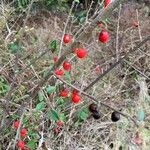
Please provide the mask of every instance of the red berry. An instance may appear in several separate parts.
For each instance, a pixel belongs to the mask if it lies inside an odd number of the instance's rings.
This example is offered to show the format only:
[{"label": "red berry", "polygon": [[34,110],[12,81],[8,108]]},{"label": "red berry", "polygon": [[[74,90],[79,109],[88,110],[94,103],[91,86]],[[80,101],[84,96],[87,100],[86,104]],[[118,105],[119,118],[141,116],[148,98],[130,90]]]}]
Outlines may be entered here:
[{"label": "red berry", "polygon": [[63,125],[63,122],[60,120],[56,122],[57,126],[60,127]]},{"label": "red berry", "polygon": [[106,30],[102,30],[99,34],[99,41],[103,42],[104,43],[108,41],[109,39],[109,34]]},{"label": "red berry", "polygon": [[24,128],[23,127],[20,131],[20,135],[21,137],[25,137],[27,132],[28,131]]},{"label": "red berry", "polygon": [[82,58],[83,58],[87,55],[87,51],[83,48],[78,48],[78,50],[77,48],[75,52],[77,56],[77,57]]},{"label": "red berry", "polygon": [[17,120],[13,122],[13,127],[17,129],[19,126],[20,122],[21,121]]},{"label": "red berry", "polygon": [[20,140],[19,140],[16,145],[17,147],[23,149],[25,144],[24,141]]},{"label": "red berry", "polygon": [[53,56],[54,63],[55,62],[59,61],[58,60],[58,56]]},{"label": "red berry", "polygon": [[71,36],[68,34],[64,34],[63,41],[65,43],[69,43],[71,40]]},{"label": "red berry", "polygon": [[54,72],[56,75],[61,76],[65,73],[64,72],[62,69],[56,69]]},{"label": "red berry", "polygon": [[67,89],[64,89],[60,91],[59,96],[66,97],[67,97],[69,92],[68,91]]},{"label": "red berry", "polygon": [[106,8],[108,4],[109,5],[111,1],[112,0],[104,0],[104,5]]},{"label": "red berry", "polygon": [[81,99],[79,95],[77,94],[72,94],[71,99],[71,100],[73,103],[77,103],[80,102],[80,98]]},{"label": "red berry", "polygon": [[68,61],[64,61],[63,66],[64,69],[66,70],[70,70],[71,69],[71,65]]}]

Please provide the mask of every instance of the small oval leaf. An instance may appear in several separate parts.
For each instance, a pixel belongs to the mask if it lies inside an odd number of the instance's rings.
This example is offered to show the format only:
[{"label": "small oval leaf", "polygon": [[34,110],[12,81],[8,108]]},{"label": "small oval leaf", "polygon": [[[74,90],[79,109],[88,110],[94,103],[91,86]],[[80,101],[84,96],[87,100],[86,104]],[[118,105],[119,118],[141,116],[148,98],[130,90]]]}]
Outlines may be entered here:
[{"label": "small oval leaf", "polygon": [[143,109],[139,109],[137,113],[137,117],[138,121],[143,121],[145,117],[145,114]]},{"label": "small oval leaf", "polygon": [[52,93],[57,89],[55,88],[57,87],[53,86],[48,85],[46,88],[46,90],[48,94]]},{"label": "small oval leaf", "polygon": [[43,101],[39,103],[36,105],[36,110],[39,111],[43,109],[45,104]]},{"label": "small oval leaf", "polygon": [[57,111],[52,109],[52,110],[49,111],[50,118],[54,120],[59,120],[59,117]]}]

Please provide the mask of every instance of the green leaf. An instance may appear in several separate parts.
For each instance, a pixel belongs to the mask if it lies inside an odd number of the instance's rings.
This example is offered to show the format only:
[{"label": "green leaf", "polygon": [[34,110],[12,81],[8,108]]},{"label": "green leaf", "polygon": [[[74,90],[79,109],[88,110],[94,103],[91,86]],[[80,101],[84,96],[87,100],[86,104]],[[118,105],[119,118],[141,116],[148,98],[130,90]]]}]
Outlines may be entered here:
[{"label": "green leaf", "polygon": [[87,119],[88,115],[88,109],[86,108],[82,108],[78,113],[77,115],[79,120],[83,121]]},{"label": "green leaf", "polygon": [[57,105],[64,105],[64,99],[62,97],[58,97],[60,98],[57,98]]},{"label": "green leaf", "polygon": [[50,46],[50,48],[52,48],[55,52],[57,49],[57,42],[58,41],[55,40],[51,41]]},{"label": "green leaf", "polygon": [[64,121],[65,119],[65,114],[63,113],[61,113],[59,117],[60,120]]},{"label": "green leaf", "polygon": [[52,110],[49,111],[50,118],[54,120],[59,120],[59,117],[57,111],[52,109]]},{"label": "green leaf", "polygon": [[39,91],[38,93],[38,97],[40,101],[43,101],[44,99],[44,95],[43,91]]},{"label": "green leaf", "polygon": [[8,47],[12,54],[13,53],[14,54],[15,52],[16,54],[19,48],[18,43],[17,42],[13,42],[9,44]]},{"label": "green leaf", "polygon": [[139,109],[137,113],[137,117],[138,121],[144,121],[145,115],[143,108]]},{"label": "green leaf", "polygon": [[46,88],[46,90],[48,94],[52,93],[57,89],[55,88],[57,87],[53,86],[48,85]]},{"label": "green leaf", "polygon": [[81,17],[80,19],[80,23],[84,23],[86,19],[85,17]]},{"label": "green leaf", "polygon": [[109,23],[111,22],[109,18],[106,18],[106,22]]},{"label": "green leaf", "polygon": [[67,80],[70,84],[72,82],[70,72],[66,71],[65,70],[64,74],[67,79]]},{"label": "green leaf", "polygon": [[39,103],[36,105],[36,111],[39,111],[43,109],[45,104],[43,101]]},{"label": "green leaf", "polygon": [[29,141],[28,141],[27,145],[31,150],[35,150],[36,148],[36,141],[37,140],[33,139]]}]

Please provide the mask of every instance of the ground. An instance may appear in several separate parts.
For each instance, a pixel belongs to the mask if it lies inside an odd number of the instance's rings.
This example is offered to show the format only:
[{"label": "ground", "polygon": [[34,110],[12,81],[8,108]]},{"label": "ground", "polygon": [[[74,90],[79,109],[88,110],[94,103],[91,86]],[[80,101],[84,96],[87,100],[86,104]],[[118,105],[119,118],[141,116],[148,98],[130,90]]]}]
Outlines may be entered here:
[{"label": "ground", "polygon": [[[50,11],[45,8],[35,10],[25,14],[24,12],[16,14],[10,4],[1,3],[0,30],[1,35],[0,42],[0,105],[0,150],[11,149],[19,138],[18,136],[20,128],[17,131],[12,125],[15,119],[21,120],[21,127],[27,128],[27,135],[23,140],[30,149],[49,150],[105,150],[109,149],[120,150],[126,150],[130,149],[137,150],[150,150],[150,120],[149,116],[150,100],[150,41],[146,42],[143,46],[128,54],[135,46],[148,36],[150,32],[150,17],[149,2],[128,1],[113,11],[110,17],[106,18],[103,23],[95,28],[90,36],[85,38],[87,41],[78,45],[82,45],[88,52],[88,56],[84,59],[78,59],[75,54],[70,54],[65,58],[71,62],[71,72],[66,71],[61,80],[56,80],[56,77],[49,78],[47,83],[41,86],[37,96],[32,99],[29,94],[33,95],[37,84],[46,76],[49,69],[53,67],[54,63],[54,57],[66,51],[69,46],[61,43],[61,41],[68,16],[68,13],[63,11]],[[97,120],[94,119],[88,109],[89,104],[93,103],[89,96],[82,94],[80,104],[72,104],[70,101],[70,95],[66,98],[59,97],[58,94],[62,87],[66,87],[71,91],[73,86],[83,90],[94,80],[101,75],[107,70],[112,67],[115,62],[126,54],[127,54],[124,60],[86,91],[89,95],[94,97],[98,103],[98,110],[101,117]],[[88,21],[92,21],[81,15],[76,19],[74,8],[65,31],[73,37],[75,32],[79,30]],[[110,38],[108,42],[104,44],[98,41],[98,33],[104,28],[109,32]],[[111,118],[112,108],[119,111],[124,114],[118,122],[112,122]],[[56,124],[57,120],[62,120],[63,124],[59,129]],[[11,94],[8,94],[12,85],[13,88]],[[103,103],[111,107],[105,107]],[[65,80],[68,84],[64,84]]]}]

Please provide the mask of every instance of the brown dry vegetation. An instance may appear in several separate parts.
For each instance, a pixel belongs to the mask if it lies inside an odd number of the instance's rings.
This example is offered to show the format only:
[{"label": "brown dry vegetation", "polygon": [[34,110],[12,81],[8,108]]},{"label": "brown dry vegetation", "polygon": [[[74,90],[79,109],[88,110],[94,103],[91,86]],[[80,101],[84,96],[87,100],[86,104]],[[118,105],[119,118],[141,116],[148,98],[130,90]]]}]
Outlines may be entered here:
[{"label": "brown dry vegetation", "polygon": [[[57,108],[60,111],[65,113],[67,118],[61,131],[56,137],[51,129],[55,126],[55,121],[49,119],[48,112],[49,108],[56,108],[56,104],[55,98],[58,94],[58,90],[51,95],[45,93],[45,108],[41,111],[35,113],[35,108],[39,98],[32,99],[28,98],[28,102],[24,101],[24,96],[28,95],[28,90],[32,91],[43,76],[42,72],[47,69],[53,62],[54,53],[49,50],[44,56],[40,58],[21,74],[16,80],[15,87],[19,85],[18,89],[12,93],[9,103],[9,112],[11,116],[15,115],[24,118],[24,124],[29,131],[36,134],[36,149],[43,150],[107,150],[111,149],[118,150],[150,150],[150,110],[150,94],[150,40],[135,52],[130,53],[126,59],[113,69],[92,87],[87,92],[98,100],[103,102],[118,110],[134,118],[138,123],[138,127],[129,119],[122,116],[120,121],[116,123],[111,122],[110,116],[113,111],[105,107],[99,103],[99,110],[101,114],[101,119],[95,121],[89,113],[86,120],[82,122],[76,122],[75,115],[82,107],[87,107],[92,101],[85,96],[83,96],[80,104],[74,106],[66,102],[64,108]],[[73,54],[66,57],[71,61],[72,66],[71,75],[72,84],[82,89],[88,86],[93,80],[99,76],[102,72],[96,72],[95,67],[100,66],[104,71],[111,67],[122,54],[125,54],[138,43],[150,35],[150,27],[149,4],[141,4],[134,2],[127,2],[113,12],[107,25],[110,35],[110,39],[108,43],[104,44],[98,42],[97,35],[101,28],[96,28],[89,37],[84,37],[90,40],[82,44],[88,51],[88,58],[79,61]],[[8,4],[1,11],[2,15],[7,15],[7,22],[1,15],[0,28],[1,37],[0,40],[0,74],[8,85],[11,84],[15,75],[15,70],[23,70],[33,59],[38,57],[43,52],[49,48],[49,44],[51,40],[57,39],[60,43],[63,31],[68,14],[60,12],[52,12],[45,10],[41,10],[30,14],[26,24],[24,24],[25,18],[15,16],[8,13],[12,11]],[[14,118],[9,116],[4,112],[5,108],[3,105],[7,101],[3,99],[5,95],[0,95],[1,100],[0,115],[1,124],[0,125],[0,150],[10,149],[11,150],[15,140],[16,132],[12,129],[11,125]],[[18,39],[24,50],[17,55],[11,54],[7,48],[8,43],[13,42]],[[71,19],[66,30],[71,36],[74,31],[82,26],[78,24],[74,24]],[[137,120],[137,113],[140,108],[143,108],[145,115],[144,121]],[[138,27],[131,26],[134,19],[139,23]],[[31,141],[31,134],[24,141]],[[136,133],[139,133],[138,141],[141,141],[138,145]],[[59,81],[56,81],[56,85],[63,84]],[[51,85],[52,81],[50,80],[46,83]],[[62,50],[65,51],[65,44]],[[10,29],[10,36],[8,32]]]}]

